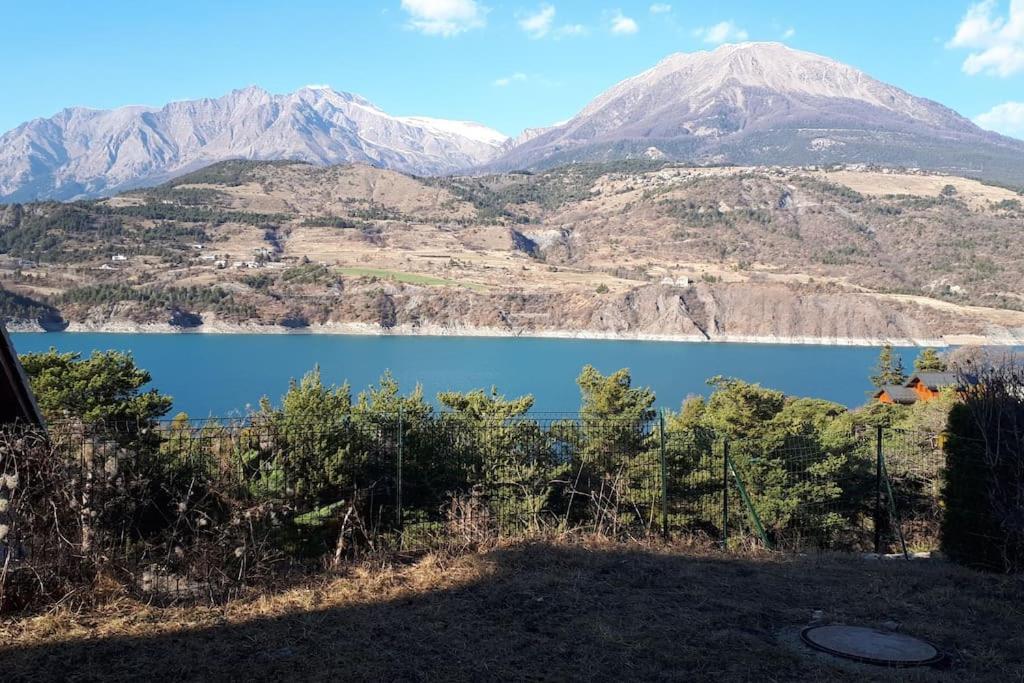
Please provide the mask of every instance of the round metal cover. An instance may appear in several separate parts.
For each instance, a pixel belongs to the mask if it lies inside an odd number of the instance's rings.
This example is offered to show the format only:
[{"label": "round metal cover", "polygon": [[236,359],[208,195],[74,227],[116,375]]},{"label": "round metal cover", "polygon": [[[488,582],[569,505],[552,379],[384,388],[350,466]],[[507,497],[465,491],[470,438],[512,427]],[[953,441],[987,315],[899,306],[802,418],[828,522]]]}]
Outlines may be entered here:
[{"label": "round metal cover", "polygon": [[942,653],[933,645],[927,641],[904,634],[863,627],[836,624],[836,625],[815,626],[804,629],[801,633],[801,639],[812,648],[837,656],[872,664],[900,667],[925,666],[937,663],[942,660]]}]

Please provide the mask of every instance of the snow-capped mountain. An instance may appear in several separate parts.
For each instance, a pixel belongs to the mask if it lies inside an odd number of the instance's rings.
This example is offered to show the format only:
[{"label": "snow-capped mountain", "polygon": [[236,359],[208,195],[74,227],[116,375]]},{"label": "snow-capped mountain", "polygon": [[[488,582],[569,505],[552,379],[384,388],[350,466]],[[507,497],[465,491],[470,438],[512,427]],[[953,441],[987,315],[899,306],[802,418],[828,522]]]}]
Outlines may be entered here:
[{"label": "snow-capped mountain", "polygon": [[485,163],[498,155],[507,137],[477,123],[426,118],[391,116],[361,97],[323,87],[307,87],[290,94],[275,95],[253,86],[219,98],[177,102],[159,108],[132,106],[106,111],[78,108],[67,108],[51,118],[32,120],[0,136],[0,201],[22,201],[42,198],[65,199],[103,195],[142,185],[149,185],[218,161],[232,158],[301,160],[317,164],[357,162],[423,175],[447,173]]},{"label": "snow-capped mountain", "polygon": [[528,129],[513,139],[477,123],[390,115],[359,96],[313,85],[282,96],[254,87],[234,91],[223,97],[171,103],[161,108],[134,106],[105,111],[71,107],[50,118],[32,120],[0,136],[0,202],[100,196],[161,181],[225,159],[301,160],[317,164],[359,162],[419,175],[544,168],[567,163],[635,158],[760,165],[860,163],[924,168],[1024,185],[1024,142],[985,131],[952,110],[879,81],[854,68],[822,56],[795,50],[778,43],[743,43],[705,52],[673,54],[647,71],[620,83],[599,96],[569,121],[547,128]]},{"label": "snow-capped mountain", "polygon": [[986,132],[952,110],[879,81],[854,68],[815,54],[795,50],[778,43],[746,43],[723,46],[711,52],[673,54],[648,71],[621,82],[599,96],[569,121],[522,142],[489,166],[501,169],[544,167],[563,163],[633,157],[665,158],[712,162],[771,164],[858,162],[921,167],[1024,181],[1024,142]]}]

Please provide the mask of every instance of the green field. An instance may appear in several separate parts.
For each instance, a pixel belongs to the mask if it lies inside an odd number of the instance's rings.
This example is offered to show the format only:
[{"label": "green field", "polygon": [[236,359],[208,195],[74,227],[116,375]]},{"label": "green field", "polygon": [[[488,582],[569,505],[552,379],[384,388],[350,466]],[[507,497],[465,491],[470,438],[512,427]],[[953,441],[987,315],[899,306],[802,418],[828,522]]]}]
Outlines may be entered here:
[{"label": "green field", "polygon": [[358,267],[343,267],[336,270],[341,274],[346,276],[367,277],[375,277],[410,284],[426,286],[454,286],[463,287],[476,291],[486,291],[487,287],[478,283],[452,280],[423,275],[383,269]]}]

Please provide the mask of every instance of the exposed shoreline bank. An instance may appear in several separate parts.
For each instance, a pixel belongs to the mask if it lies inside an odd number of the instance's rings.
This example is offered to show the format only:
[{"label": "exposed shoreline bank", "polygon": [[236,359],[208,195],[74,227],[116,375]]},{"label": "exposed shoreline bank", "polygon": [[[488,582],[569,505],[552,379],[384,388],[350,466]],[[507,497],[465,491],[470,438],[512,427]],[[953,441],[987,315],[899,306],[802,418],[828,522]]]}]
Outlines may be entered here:
[{"label": "exposed shoreline bank", "polygon": [[[996,337],[980,335],[951,335],[939,338],[830,337],[792,336],[722,335],[710,338],[699,335],[679,335],[636,332],[606,332],[590,330],[514,330],[477,326],[401,325],[388,329],[365,323],[340,323],[316,324],[301,328],[217,321],[190,328],[183,328],[164,323],[140,323],[120,321],[99,324],[85,323],[70,323],[62,332],[73,333],[148,334],[218,334],[383,336],[462,337],[498,338],[563,339],[692,343],[761,344],[837,346],[880,346],[886,344],[904,347],[945,347],[963,345],[1024,346],[1024,338],[1011,335]],[[38,324],[11,323],[7,326],[10,332],[60,334],[42,329]]]}]

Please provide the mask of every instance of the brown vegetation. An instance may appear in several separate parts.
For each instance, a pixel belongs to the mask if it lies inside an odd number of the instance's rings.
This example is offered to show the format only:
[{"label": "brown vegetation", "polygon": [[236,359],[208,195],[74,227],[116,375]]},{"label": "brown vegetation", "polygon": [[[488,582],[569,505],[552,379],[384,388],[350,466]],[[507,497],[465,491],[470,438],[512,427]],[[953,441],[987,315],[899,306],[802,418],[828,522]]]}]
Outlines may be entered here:
[{"label": "brown vegetation", "polygon": [[564,541],[504,546],[476,554],[453,556],[441,553],[356,566],[331,579],[288,588],[275,595],[243,598],[218,608],[152,607],[119,597],[100,607],[79,613],[64,611],[0,622],[1,658],[7,680],[75,679],[80,680],[342,679],[351,680],[825,680],[892,680],[893,672],[834,660],[802,650],[794,634],[813,620],[893,628],[930,639],[951,655],[950,669],[902,672],[904,680],[1013,680],[1024,667],[1024,635],[1019,628],[1024,582],[1017,578],[974,573],[939,561],[871,561],[832,555],[801,557],[759,554],[725,554],[690,544],[668,546]]}]

